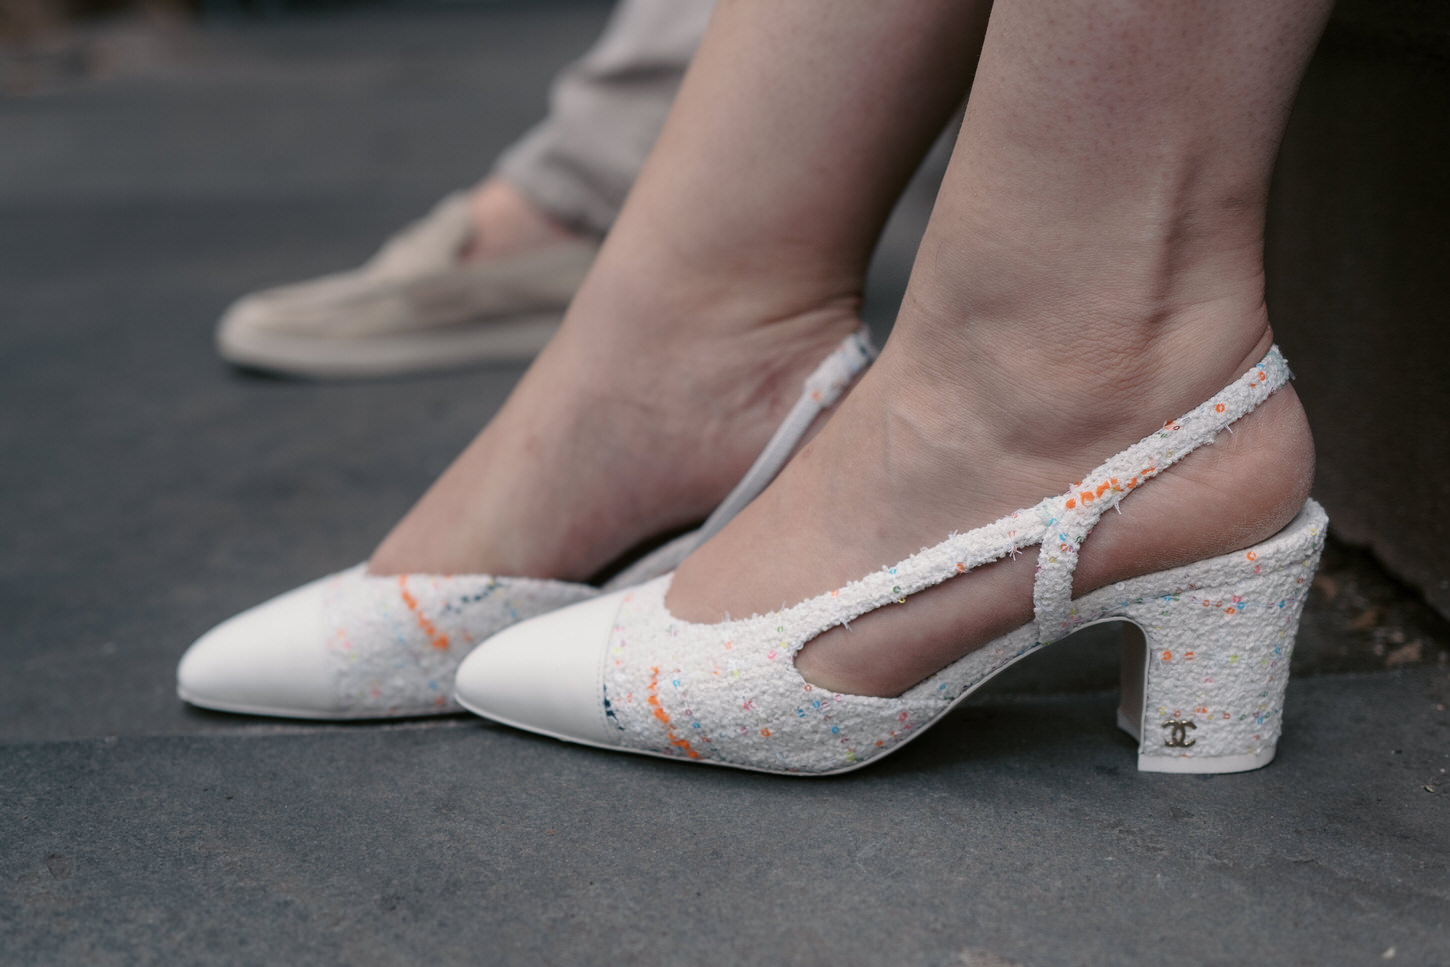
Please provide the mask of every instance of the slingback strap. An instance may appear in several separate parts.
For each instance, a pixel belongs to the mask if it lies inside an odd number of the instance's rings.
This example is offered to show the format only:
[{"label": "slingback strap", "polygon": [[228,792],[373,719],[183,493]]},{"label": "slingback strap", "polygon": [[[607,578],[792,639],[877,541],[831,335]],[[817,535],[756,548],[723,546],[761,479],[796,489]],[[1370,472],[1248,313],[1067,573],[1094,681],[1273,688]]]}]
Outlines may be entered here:
[{"label": "slingback strap", "polygon": [[694,536],[696,547],[724,527],[771,482],[794,452],[804,435],[818,416],[837,401],[859,373],[874,359],[877,353],[868,329],[863,326],[840,344],[806,379],[801,395],[755,462]]},{"label": "slingback strap", "polygon": [[1064,495],[1043,502],[1037,507],[1042,533],[1034,586],[1034,605],[1039,641],[1049,642],[1071,631],[1073,618],[1072,585],[1079,549],[1102,515],[1119,504],[1127,494],[1203,445],[1212,443],[1220,432],[1258,406],[1292,376],[1276,344],[1258,364],[1204,403],[1105,462]]},{"label": "slingback strap", "polygon": [[685,556],[722,528],[766,487],[787,461],[820,413],[839,399],[854,379],[877,355],[867,328],[863,327],[845,340],[805,379],[801,395],[753,465],[700,528],[681,535],[648,553],[613,576],[602,586],[606,590],[616,590],[642,583],[676,567]]},{"label": "slingback strap", "polygon": [[1051,642],[1072,630],[1071,584],[1079,546],[1102,514],[1119,503],[1129,493],[1215,436],[1255,407],[1288,380],[1290,373],[1276,346],[1257,365],[1204,404],[1108,460],[1065,494],[1047,499],[965,533],[953,533],[945,540],[853,582],[780,611],[747,619],[774,626],[789,622],[801,630],[800,643],[834,626],[845,625],[866,613],[893,603],[904,604],[911,595],[982,566],[1038,546],[1039,567],[1034,586],[1034,606],[1039,642]]},{"label": "slingback strap", "polygon": [[946,540],[854,582],[790,608],[819,632],[893,602],[904,603],[910,595],[983,565],[1038,545],[1038,569],[1034,583],[1034,605],[1039,641],[1053,641],[1072,630],[1071,586],[1079,547],[1098,520],[1129,493],[1200,446],[1211,443],[1218,433],[1246,414],[1289,380],[1290,372],[1276,345],[1257,365],[1205,403],[1108,460],[1067,493],[1052,497],[968,532],[951,534]]}]

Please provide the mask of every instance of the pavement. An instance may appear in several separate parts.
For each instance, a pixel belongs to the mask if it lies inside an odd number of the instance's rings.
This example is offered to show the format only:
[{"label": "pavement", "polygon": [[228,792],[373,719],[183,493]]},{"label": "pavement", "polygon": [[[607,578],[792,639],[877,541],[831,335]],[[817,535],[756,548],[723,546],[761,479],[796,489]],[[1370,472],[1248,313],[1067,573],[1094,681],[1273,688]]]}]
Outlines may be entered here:
[{"label": "pavement", "polygon": [[[1131,741],[1114,729],[1116,635],[1099,629],[1022,664],[903,752],[860,774],[810,782],[705,769],[579,748],[461,717],[341,726],[207,714],[174,698],[174,665],[187,644],[217,621],[275,593],[359,560],[498,406],[523,369],[504,365],[432,378],[325,386],[231,372],[212,354],[212,325],[229,300],[246,290],[356,264],[389,232],[484,172],[490,159],[543,112],[549,76],[597,33],[608,6],[557,2],[338,7],[272,21],[144,28],[100,69],[30,62],[27,93],[0,97],[0,806],[0,964],[874,964],[997,967],[1069,964],[1450,964],[1450,629],[1359,550],[1332,544],[1305,616],[1277,761],[1259,772],[1211,778],[1137,774]],[[872,272],[871,324],[887,331],[939,168],[939,152],[897,212]]]}]

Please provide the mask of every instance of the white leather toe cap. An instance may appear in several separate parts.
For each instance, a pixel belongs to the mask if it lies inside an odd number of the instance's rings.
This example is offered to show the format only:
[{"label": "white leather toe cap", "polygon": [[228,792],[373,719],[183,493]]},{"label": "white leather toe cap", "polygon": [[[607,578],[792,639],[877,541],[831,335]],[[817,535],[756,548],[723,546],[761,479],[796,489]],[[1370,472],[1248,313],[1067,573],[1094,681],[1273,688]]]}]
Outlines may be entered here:
[{"label": "white leather toe cap", "polygon": [[177,669],[178,693],[186,701],[199,706],[226,711],[307,718],[332,716],[336,705],[332,676],[320,626],[321,580],[293,590],[228,619],[199,638],[184,655]]},{"label": "white leather toe cap", "polygon": [[594,745],[615,745],[604,715],[601,671],[603,658],[625,591],[592,599],[515,625],[485,641],[463,661],[456,678],[456,698],[465,708],[495,721],[562,739]]}]

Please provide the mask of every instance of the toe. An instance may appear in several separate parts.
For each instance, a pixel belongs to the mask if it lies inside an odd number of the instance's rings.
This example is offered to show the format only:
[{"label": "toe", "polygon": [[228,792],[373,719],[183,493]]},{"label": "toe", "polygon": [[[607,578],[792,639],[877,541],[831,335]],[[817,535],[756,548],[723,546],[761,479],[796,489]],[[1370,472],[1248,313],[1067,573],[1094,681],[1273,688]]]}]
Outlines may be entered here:
[{"label": "toe", "polygon": [[320,627],[322,580],[293,590],[227,620],[202,636],[185,653],[178,668],[178,693],[184,700],[198,706],[227,711],[308,718],[332,716],[336,710],[335,691]]},{"label": "toe", "polygon": [[456,692],[459,703],[479,715],[527,730],[585,744],[612,745],[615,729],[607,723],[601,678],[603,658],[625,591],[587,601],[513,626],[487,640],[470,654],[457,671]]}]

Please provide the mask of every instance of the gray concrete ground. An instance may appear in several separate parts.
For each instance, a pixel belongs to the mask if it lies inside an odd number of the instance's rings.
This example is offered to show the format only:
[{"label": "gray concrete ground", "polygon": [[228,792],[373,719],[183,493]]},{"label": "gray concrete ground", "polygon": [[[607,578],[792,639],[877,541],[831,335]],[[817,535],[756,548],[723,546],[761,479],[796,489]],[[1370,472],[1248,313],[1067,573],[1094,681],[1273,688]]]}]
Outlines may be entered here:
[{"label": "gray concrete ground", "polygon": [[[1445,624],[1356,551],[1333,547],[1305,619],[1278,762],[1255,774],[1210,778],[1137,775],[1129,741],[1113,728],[1114,637],[1107,633],[1050,649],[899,755],[859,775],[824,781],[783,780],[603,754],[460,718],[343,727],[245,719],[187,709],[172,693],[175,659],[210,624],[273,593],[358,560],[503,399],[521,368],[501,367],[428,379],[325,387],[235,374],[213,358],[210,327],[228,300],[249,288],[349,265],[443,193],[478,177],[493,154],[541,112],[548,76],[597,31],[606,8],[578,2],[339,10],[311,18],[170,33],[102,79],[53,73],[46,94],[0,100],[0,792],[0,964],[804,963],[961,965],[1450,963],[1450,672]],[[929,193],[916,192],[898,214],[873,274],[872,324],[887,328]]]}]

